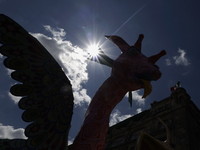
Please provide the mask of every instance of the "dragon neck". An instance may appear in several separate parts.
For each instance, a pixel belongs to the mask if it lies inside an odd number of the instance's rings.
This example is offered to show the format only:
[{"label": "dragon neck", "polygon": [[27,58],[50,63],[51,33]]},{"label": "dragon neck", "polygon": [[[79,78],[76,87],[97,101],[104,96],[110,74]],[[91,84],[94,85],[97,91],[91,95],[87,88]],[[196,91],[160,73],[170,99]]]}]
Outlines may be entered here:
[{"label": "dragon neck", "polygon": [[121,83],[124,83],[120,81],[111,76],[106,80],[98,90],[94,96],[86,112],[84,120],[80,130],[77,136],[74,141],[73,148],[73,150],[80,149],[78,148],[87,149],[93,148],[97,149],[100,147],[104,147],[106,136],[109,126],[109,118],[111,113],[114,108],[123,98],[128,91],[127,86]]},{"label": "dragon neck", "polygon": [[113,77],[109,77],[102,85],[98,90],[94,96],[92,100],[88,109],[90,109],[90,106],[92,106],[94,102],[98,101],[104,104],[104,105],[108,105],[112,107],[110,108],[114,108],[122,99],[128,91],[127,87],[119,80],[118,80]]}]

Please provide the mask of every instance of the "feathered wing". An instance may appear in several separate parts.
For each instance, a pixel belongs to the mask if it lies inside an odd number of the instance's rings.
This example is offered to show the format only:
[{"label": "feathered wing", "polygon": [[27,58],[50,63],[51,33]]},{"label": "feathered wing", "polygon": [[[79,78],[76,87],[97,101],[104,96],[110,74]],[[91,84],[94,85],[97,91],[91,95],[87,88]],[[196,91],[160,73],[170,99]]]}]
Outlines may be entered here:
[{"label": "feathered wing", "polygon": [[23,84],[18,84],[11,87],[10,91],[13,95],[22,97],[18,104],[21,109],[25,110],[21,118],[26,122],[31,122],[25,129],[25,135],[29,138],[26,140],[19,139],[11,140],[0,140],[0,149],[5,149],[7,146],[11,149],[18,149],[45,150],[55,149],[58,150],[65,150],[67,147],[67,141],[68,133],[73,112],[73,97],[71,84],[59,65],[46,49],[33,37],[24,29],[18,24],[7,16],[0,14],[0,42],[2,46],[0,50],[1,54],[8,57],[4,61],[4,65],[8,68],[16,70],[11,74],[12,78],[22,83]]}]

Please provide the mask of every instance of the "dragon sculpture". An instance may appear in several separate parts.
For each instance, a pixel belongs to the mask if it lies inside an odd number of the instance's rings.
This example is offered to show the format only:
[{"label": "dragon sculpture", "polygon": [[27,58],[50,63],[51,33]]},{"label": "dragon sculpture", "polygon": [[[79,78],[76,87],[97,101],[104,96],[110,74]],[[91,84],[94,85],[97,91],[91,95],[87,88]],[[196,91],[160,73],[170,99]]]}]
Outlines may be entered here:
[{"label": "dragon sculpture", "polygon": [[[4,61],[5,66],[15,71],[10,74],[12,78],[22,83],[23,84],[17,84],[11,87],[10,91],[13,95],[22,97],[18,104],[20,109],[24,110],[22,117],[23,121],[31,123],[25,128],[25,134],[29,139],[0,139],[0,150],[67,150],[68,133],[71,125],[70,124],[73,112],[73,96],[72,87],[69,80],[66,76],[62,69],[46,49],[42,46],[38,40],[31,35],[17,23],[5,15],[1,14],[0,17],[0,42],[2,45],[0,51],[1,54],[7,57]],[[98,63],[106,65],[112,68],[111,75],[101,86],[94,96],[87,110],[80,130],[74,141],[72,149],[75,150],[104,150],[106,136],[109,126],[109,118],[112,111],[119,102],[120,102],[127,92],[144,88],[144,98],[151,93],[152,87],[150,83],[152,80],[156,81],[162,76],[158,66],[154,64],[160,58],[167,53],[163,50],[155,56],[147,57],[141,53],[141,43],[144,36],[141,34],[135,44],[131,46],[124,41],[120,36],[106,36],[107,38],[118,46],[122,52],[120,56],[115,60],[110,59],[101,49],[98,59],[91,58],[91,60],[97,61]],[[142,136],[138,142],[145,140],[147,136]],[[140,143],[137,150],[144,150]]]}]

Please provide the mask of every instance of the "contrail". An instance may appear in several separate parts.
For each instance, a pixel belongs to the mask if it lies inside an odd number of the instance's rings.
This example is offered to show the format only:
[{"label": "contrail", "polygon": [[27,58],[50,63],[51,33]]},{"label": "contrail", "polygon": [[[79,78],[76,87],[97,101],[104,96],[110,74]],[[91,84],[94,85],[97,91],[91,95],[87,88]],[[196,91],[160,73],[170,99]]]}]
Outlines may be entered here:
[{"label": "contrail", "polygon": [[127,22],[131,19],[140,11],[148,4],[151,0],[149,1],[145,4],[138,10],[129,18],[115,31],[112,35],[113,35],[121,29]]}]

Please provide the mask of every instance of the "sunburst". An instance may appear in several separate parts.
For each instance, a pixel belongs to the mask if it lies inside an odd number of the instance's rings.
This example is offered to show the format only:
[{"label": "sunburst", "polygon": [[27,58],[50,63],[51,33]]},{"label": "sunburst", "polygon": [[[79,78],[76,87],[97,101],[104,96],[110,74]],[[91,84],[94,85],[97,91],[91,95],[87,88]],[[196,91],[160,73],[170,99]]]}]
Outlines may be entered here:
[{"label": "sunburst", "polygon": [[97,56],[98,56],[99,52],[99,46],[95,44],[91,45],[89,45],[87,49],[89,54],[94,57]]}]

